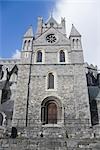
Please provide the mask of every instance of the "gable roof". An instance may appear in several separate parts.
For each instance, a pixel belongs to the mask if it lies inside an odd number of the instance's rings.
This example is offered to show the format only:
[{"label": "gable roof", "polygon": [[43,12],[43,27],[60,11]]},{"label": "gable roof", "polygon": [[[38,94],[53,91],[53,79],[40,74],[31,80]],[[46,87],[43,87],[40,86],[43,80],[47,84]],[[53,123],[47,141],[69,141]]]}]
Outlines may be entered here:
[{"label": "gable roof", "polygon": [[[62,38],[63,38],[64,41],[63,41],[64,43],[63,44],[70,44],[70,40],[63,34],[61,32],[54,28],[54,27],[50,27],[44,32],[34,40],[35,43],[33,43],[37,45],[38,44],[39,45],[40,44],[40,45],[43,45],[43,43],[45,42],[46,45],[45,39],[42,37],[52,33],[54,33],[54,34],[57,33],[57,37],[59,35],[59,38],[62,43]],[[40,42],[40,38],[42,42]],[[61,37],[63,37],[61,38]],[[43,41],[44,40],[44,42]],[[38,40],[39,40],[39,41]],[[38,42],[37,41],[38,41]],[[56,43],[55,44],[56,44]],[[61,44],[61,43],[60,43]]]}]

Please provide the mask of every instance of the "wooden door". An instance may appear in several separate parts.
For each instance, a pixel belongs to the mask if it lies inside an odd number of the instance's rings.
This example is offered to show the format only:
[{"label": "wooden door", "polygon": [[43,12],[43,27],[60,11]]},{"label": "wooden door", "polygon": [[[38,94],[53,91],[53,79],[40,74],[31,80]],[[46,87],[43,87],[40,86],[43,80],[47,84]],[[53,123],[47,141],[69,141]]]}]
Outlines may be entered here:
[{"label": "wooden door", "polygon": [[57,122],[57,107],[55,103],[52,103],[48,104],[48,112],[47,110],[48,114],[47,112],[48,116],[48,118],[47,116],[48,120],[48,123],[51,123],[56,124]]}]

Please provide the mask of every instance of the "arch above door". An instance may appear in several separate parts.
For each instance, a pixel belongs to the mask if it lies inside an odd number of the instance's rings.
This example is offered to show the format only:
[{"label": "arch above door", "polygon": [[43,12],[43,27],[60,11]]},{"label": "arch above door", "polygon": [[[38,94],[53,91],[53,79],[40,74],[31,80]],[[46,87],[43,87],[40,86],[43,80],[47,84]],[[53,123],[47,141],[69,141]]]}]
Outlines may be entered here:
[{"label": "arch above door", "polygon": [[59,99],[55,97],[51,96],[46,98],[42,101],[41,106],[41,120],[42,124],[56,124],[60,121],[63,121],[61,120],[62,118],[62,105]]}]

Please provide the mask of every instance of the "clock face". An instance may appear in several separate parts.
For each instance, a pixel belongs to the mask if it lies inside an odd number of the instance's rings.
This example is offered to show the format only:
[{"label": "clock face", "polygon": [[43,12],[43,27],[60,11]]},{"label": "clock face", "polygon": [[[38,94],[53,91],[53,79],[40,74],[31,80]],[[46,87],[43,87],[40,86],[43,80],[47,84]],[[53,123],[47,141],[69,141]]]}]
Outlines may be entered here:
[{"label": "clock face", "polygon": [[57,39],[55,35],[54,34],[50,34],[46,36],[46,41],[49,43],[53,43],[57,41]]}]

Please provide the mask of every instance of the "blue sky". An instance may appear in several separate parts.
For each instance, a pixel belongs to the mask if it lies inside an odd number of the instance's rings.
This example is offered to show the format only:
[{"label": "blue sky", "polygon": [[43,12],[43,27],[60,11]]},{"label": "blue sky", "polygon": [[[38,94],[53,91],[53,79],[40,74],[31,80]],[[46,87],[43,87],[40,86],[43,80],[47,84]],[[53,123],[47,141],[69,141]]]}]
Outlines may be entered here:
[{"label": "blue sky", "polygon": [[37,19],[38,16],[43,16],[44,20],[46,20],[49,16],[49,14],[52,10],[55,4],[56,0],[19,0],[0,0],[0,57],[5,58],[7,58],[12,57],[12,56],[17,49],[20,50],[21,48],[23,34],[24,34],[29,26],[32,25],[33,27],[34,32],[36,31]]},{"label": "blue sky", "polygon": [[67,37],[69,34],[71,29],[71,25],[74,24],[74,25],[80,33],[82,36],[82,44],[84,55],[84,60],[90,64],[96,65],[100,68],[100,14],[100,0],[0,0],[0,57],[4,58],[2,57],[8,58],[14,56],[13,58],[18,58],[16,54],[19,54],[19,51],[15,51],[21,49],[22,39],[23,36],[26,31],[31,24],[33,27],[34,32],[36,31],[37,19],[38,16],[43,16],[43,20],[47,20],[53,9],[53,13],[54,17],[59,23],[61,17],[65,17],[66,19],[66,25]]}]

